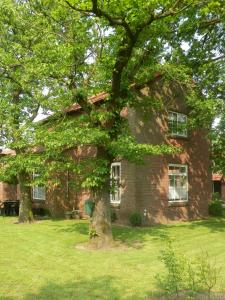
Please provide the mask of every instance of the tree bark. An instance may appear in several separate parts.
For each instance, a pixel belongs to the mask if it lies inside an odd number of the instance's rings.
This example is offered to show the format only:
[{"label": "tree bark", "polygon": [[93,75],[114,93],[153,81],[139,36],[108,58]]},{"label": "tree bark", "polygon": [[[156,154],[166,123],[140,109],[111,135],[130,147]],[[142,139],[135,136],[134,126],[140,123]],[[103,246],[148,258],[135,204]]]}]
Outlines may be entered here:
[{"label": "tree bark", "polygon": [[113,238],[111,224],[110,208],[109,193],[109,189],[107,183],[106,186],[97,192],[95,202],[95,206],[93,215],[90,224],[90,244],[96,248],[100,248],[109,247],[113,242]]},{"label": "tree bark", "polygon": [[25,172],[21,172],[18,176],[18,180],[20,188],[20,199],[19,216],[18,220],[20,224],[21,223],[33,222],[32,204],[31,199],[31,189],[28,185],[27,187],[27,183],[29,180],[29,174],[28,174]]}]

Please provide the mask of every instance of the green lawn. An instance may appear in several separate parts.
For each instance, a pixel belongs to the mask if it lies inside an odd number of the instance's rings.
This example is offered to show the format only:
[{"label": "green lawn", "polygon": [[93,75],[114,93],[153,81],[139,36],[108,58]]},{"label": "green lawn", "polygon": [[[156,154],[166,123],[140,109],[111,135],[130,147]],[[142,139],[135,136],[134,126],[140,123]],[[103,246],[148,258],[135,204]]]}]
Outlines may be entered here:
[{"label": "green lawn", "polygon": [[202,250],[207,250],[211,257],[215,257],[218,264],[222,267],[221,280],[225,282],[225,219],[213,219],[206,221],[201,221],[164,226],[157,226],[150,228],[125,228],[117,226],[113,227],[115,237],[128,245],[127,249],[117,249],[105,251],[87,251],[75,249],[76,244],[87,241],[88,225],[87,221],[57,220],[42,221],[31,225],[27,224],[21,225],[12,223],[17,219],[0,217],[0,300],[17,300],[21,299],[28,300],[40,299],[53,300],[57,299],[61,300],[70,299],[82,300],[89,299],[149,299],[152,294],[156,292],[156,282],[154,278],[156,273],[163,272],[164,268],[158,258],[160,250],[165,247],[167,238],[172,239],[175,248],[189,257],[199,254]]}]

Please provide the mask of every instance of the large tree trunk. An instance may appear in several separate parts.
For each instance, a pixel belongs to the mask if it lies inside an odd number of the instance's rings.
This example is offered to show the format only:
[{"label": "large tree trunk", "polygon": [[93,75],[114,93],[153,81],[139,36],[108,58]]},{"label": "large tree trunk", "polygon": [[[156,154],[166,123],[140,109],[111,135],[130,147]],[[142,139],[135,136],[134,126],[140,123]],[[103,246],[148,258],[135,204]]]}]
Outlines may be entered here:
[{"label": "large tree trunk", "polygon": [[20,188],[20,199],[19,216],[19,220],[18,218],[19,223],[32,222],[33,220],[32,206],[31,195],[31,189],[28,185],[27,187],[27,183],[29,180],[29,174],[28,174],[25,172],[21,172],[18,176],[18,180]]},{"label": "large tree trunk", "polygon": [[109,195],[109,191],[108,186],[107,186],[98,191],[96,195],[94,212],[90,223],[90,244],[96,248],[109,247],[112,245],[113,240],[111,224],[110,208]]}]

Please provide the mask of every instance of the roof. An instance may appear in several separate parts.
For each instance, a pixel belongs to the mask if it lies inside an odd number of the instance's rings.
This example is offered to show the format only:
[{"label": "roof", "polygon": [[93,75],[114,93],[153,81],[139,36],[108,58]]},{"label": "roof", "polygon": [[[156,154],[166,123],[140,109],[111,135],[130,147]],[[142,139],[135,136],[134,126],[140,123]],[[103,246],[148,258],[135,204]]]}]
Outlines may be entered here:
[{"label": "roof", "polygon": [[223,174],[215,173],[213,173],[212,176],[212,180],[215,181],[222,181],[223,179]]},{"label": "roof", "polygon": [[[102,92],[96,95],[94,95],[88,98],[88,102],[92,104],[103,101],[109,94],[106,92]],[[81,109],[81,106],[77,103],[73,103],[75,104],[72,104],[69,108],[65,109],[66,114],[67,113],[79,110]]]}]

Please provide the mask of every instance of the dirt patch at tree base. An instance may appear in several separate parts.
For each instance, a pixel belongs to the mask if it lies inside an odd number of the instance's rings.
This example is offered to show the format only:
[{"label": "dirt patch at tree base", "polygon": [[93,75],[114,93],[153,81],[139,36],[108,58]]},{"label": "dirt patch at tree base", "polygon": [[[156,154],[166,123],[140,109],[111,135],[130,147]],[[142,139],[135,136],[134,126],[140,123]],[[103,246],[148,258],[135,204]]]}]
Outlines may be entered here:
[{"label": "dirt patch at tree base", "polygon": [[92,242],[93,243],[85,243],[77,244],[75,247],[76,249],[86,251],[94,251],[98,250],[109,251],[117,250],[115,251],[126,251],[131,247],[129,247],[125,244],[119,241],[113,241],[108,244],[102,244],[100,245],[96,243],[96,244]]}]

